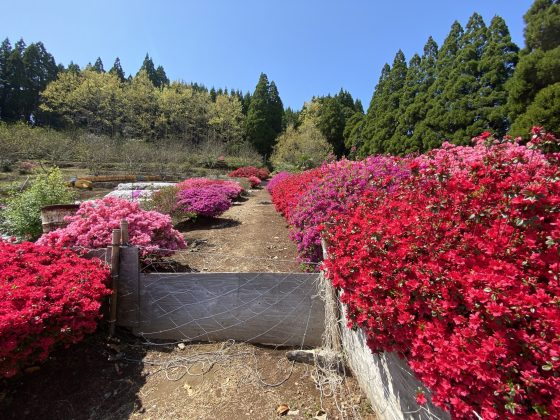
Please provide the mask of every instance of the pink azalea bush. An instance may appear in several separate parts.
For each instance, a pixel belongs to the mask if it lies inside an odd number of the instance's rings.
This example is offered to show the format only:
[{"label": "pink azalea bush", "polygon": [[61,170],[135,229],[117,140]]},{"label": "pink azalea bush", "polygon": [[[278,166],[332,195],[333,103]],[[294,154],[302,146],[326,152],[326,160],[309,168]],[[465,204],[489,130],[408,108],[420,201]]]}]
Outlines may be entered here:
[{"label": "pink azalea bush", "polygon": [[43,235],[37,242],[38,244],[62,247],[102,248],[111,245],[112,230],[120,227],[120,220],[127,220],[129,228],[129,243],[141,247],[144,255],[155,253],[160,249],[173,250],[184,249],[186,245],[181,233],[174,229],[170,217],[154,211],[142,210],[137,203],[114,197],[107,197],[100,200],[82,202],[76,215],[65,218],[70,223],[66,227]]}]

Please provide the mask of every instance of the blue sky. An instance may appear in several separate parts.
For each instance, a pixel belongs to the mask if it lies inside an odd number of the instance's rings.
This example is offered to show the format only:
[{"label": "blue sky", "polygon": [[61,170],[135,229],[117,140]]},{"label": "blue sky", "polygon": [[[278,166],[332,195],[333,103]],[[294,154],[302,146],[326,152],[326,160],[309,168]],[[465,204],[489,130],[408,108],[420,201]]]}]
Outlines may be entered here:
[{"label": "blue sky", "polygon": [[408,60],[415,52],[420,52],[430,34],[441,45],[455,19],[464,26],[472,12],[479,12],[488,24],[494,15],[500,15],[506,20],[515,43],[523,45],[523,17],[533,0],[395,0],[391,1],[365,0],[278,0],[273,2],[262,0],[204,0],[192,1],[98,0],[85,2],[64,0],[30,0],[19,2],[0,0],[0,38],[9,37],[12,43],[22,36],[27,43],[42,41],[55,58],[66,65],[72,60],[82,66],[100,56],[106,68],[110,68],[116,56],[120,57],[125,72],[135,74],[147,52],[152,56],[156,65],[162,64],[170,78],[202,83],[208,86],[253,90],[262,71],[277,83],[284,105],[298,109],[314,95],[334,94],[342,87],[361,99],[367,107],[384,62],[391,63],[397,50],[402,48]]}]

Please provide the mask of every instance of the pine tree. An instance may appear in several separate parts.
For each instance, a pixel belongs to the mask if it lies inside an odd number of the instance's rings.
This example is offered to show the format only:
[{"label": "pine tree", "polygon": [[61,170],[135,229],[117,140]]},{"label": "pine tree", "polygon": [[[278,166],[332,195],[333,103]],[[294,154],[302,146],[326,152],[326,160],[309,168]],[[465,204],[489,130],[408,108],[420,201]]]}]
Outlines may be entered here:
[{"label": "pine tree", "polygon": [[40,94],[47,86],[50,82],[55,80],[57,76],[58,70],[54,57],[47,51],[42,43],[31,43],[25,50],[22,57],[25,74],[24,90],[22,93],[23,97],[22,114],[25,121],[39,122],[37,113],[39,105]]},{"label": "pine tree", "polygon": [[461,25],[455,21],[438,54],[435,73],[436,75],[434,82],[431,86],[428,94],[430,99],[427,105],[427,112],[419,134],[417,135],[421,135],[423,151],[438,147],[448,138],[448,134],[451,128],[449,122],[444,117],[446,113],[450,110],[452,97],[450,98],[449,86],[453,83],[453,74],[454,65],[461,47],[461,43],[464,31]]},{"label": "pine tree", "polygon": [[142,65],[136,75],[137,76],[143,71],[145,71],[148,78],[152,83],[155,87],[156,85],[157,79],[156,70],[153,61],[150,57],[148,53],[147,53],[145,57]]},{"label": "pine tree", "polygon": [[277,87],[274,81],[271,81],[269,87],[269,120],[272,128],[277,135],[282,132],[282,124],[284,109]]},{"label": "pine tree", "polygon": [[392,154],[400,154],[406,152],[411,152],[416,150],[410,150],[409,139],[414,132],[414,128],[418,122],[416,113],[413,110],[412,106],[417,96],[422,85],[422,80],[423,76],[421,67],[422,59],[417,53],[409,61],[407,73],[399,105],[399,109],[396,114],[397,118],[394,132],[387,144],[387,151]]},{"label": "pine tree", "polygon": [[489,130],[499,136],[503,136],[509,128],[509,122],[507,114],[507,97],[506,82],[511,78],[518,60],[518,47],[512,42],[508,27],[502,17],[496,16],[492,20],[488,30],[488,43],[482,55],[479,63],[480,83],[478,111],[478,120],[485,124],[478,127],[480,131]]},{"label": "pine tree", "polygon": [[217,93],[214,87],[212,87],[209,92],[211,101],[214,102],[216,101]]},{"label": "pine tree", "polygon": [[420,63],[419,73],[419,85],[416,90],[416,95],[413,101],[404,112],[403,117],[412,128],[412,132],[407,131],[403,153],[424,152],[423,139],[429,129],[425,124],[426,116],[430,108],[430,90],[436,78],[436,68],[438,53],[438,45],[430,35],[424,47]]},{"label": "pine tree", "polygon": [[102,61],[100,57],[98,57],[92,67],[93,71],[95,71],[99,73],[105,73],[104,66]]},{"label": "pine tree", "polygon": [[378,83],[375,88],[367,112],[364,122],[364,126],[362,132],[364,139],[363,144],[362,142],[358,151],[360,155],[366,155],[376,152],[378,148],[376,144],[374,144],[373,134],[375,129],[374,125],[380,116],[381,114],[381,107],[384,100],[386,85],[391,69],[387,62],[382,69]]},{"label": "pine tree", "polygon": [[251,93],[249,92],[245,92],[247,93],[243,96],[242,103],[242,111],[244,115],[247,115],[248,111],[251,101]]},{"label": "pine tree", "polygon": [[12,47],[10,42],[7,37],[0,46],[0,120],[4,113],[4,108],[8,93],[9,88],[8,75],[8,59],[12,51]]},{"label": "pine tree", "polygon": [[162,65],[158,66],[155,72],[155,81],[153,81],[153,82],[156,87],[160,88],[164,86],[169,85],[169,80],[163,67],[161,66]]},{"label": "pine tree", "polygon": [[526,136],[532,125],[540,125],[553,132],[560,135],[560,126],[558,121],[560,113],[560,104],[557,99],[560,88],[560,2],[556,0],[536,0],[524,17],[526,25],[525,32],[525,48],[521,54],[520,60],[511,79],[507,85],[509,95],[508,102],[510,118],[513,122],[510,134]]},{"label": "pine tree", "polygon": [[7,59],[6,64],[6,78],[5,99],[1,119],[9,121],[17,121],[24,118],[25,98],[25,85],[26,81],[25,66],[23,60],[23,56],[26,46],[24,41],[21,38],[14,46]]},{"label": "pine tree", "polygon": [[259,153],[265,157],[270,156],[274,143],[275,138],[277,134],[271,124],[270,117],[270,86],[266,74],[261,73],[249,106],[246,121],[246,137]]},{"label": "pine tree", "polygon": [[124,83],[126,79],[124,71],[123,71],[119,57],[116,57],[113,66],[109,71],[110,74],[115,74],[121,82],[122,83]]},{"label": "pine tree", "polygon": [[354,108],[355,112],[358,112],[364,114],[364,110],[363,105],[360,99],[356,99],[354,103]]},{"label": "pine tree", "polygon": [[481,92],[479,64],[488,42],[487,33],[487,28],[482,17],[475,12],[469,19],[460,41],[458,53],[456,59],[453,63],[450,77],[444,89],[443,95],[445,99],[446,110],[440,117],[443,124],[441,132],[446,139],[450,139],[457,144],[470,144],[471,138],[485,130],[487,126],[484,116],[479,115],[480,109]]},{"label": "pine tree", "polygon": [[71,61],[66,70],[66,72],[70,72],[75,74],[79,74],[81,71],[80,66],[72,61]]},{"label": "pine tree", "polygon": [[407,64],[403,53],[400,49],[396,54],[392,65],[384,82],[383,88],[375,102],[373,100],[368,111],[368,117],[369,117],[372,106],[376,106],[374,118],[368,118],[364,132],[368,143],[364,145],[366,147],[369,154],[377,154],[386,152],[389,148],[388,142],[394,134],[399,106],[407,72]]}]

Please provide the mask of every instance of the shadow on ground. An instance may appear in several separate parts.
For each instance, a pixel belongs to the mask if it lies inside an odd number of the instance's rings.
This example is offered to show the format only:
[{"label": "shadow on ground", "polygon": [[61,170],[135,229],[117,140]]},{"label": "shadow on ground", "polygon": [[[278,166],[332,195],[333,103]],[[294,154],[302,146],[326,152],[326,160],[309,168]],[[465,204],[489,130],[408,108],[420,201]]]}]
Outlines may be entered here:
[{"label": "shadow on ground", "polygon": [[[100,331],[81,342],[66,349],[62,348],[55,351],[49,357],[37,370],[12,378],[0,381],[0,418],[8,420],[37,419],[47,420],[52,419],[125,419],[140,408],[141,404],[137,396],[138,392],[145,383],[142,360],[147,350],[137,340],[127,335],[120,334],[118,340],[107,340],[107,331]],[[125,363],[118,358],[125,354],[136,362]]]}]

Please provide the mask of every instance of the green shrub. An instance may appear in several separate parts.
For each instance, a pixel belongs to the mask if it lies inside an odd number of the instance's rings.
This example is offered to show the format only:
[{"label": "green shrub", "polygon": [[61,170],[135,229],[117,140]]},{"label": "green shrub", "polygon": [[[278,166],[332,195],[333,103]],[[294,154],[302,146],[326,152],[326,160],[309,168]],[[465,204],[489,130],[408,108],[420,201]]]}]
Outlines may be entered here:
[{"label": "green shrub", "polygon": [[154,193],[149,200],[143,200],[140,205],[144,210],[153,210],[171,216],[173,225],[175,225],[179,223],[196,217],[196,213],[186,212],[177,207],[177,199],[178,187],[170,186],[161,189]]},{"label": "green shrub", "polygon": [[3,211],[4,224],[9,233],[18,237],[31,240],[37,239],[42,233],[42,228],[40,216],[40,209],[45,206],[56,204],[65,204],[74,201],[75,197],[74,193],[68,189],[63,178],[62,174],[58,168],[55,168],[47,174],[38,176],[27,190],[20,193],[13,193],[7,201],[6,207]]}]

